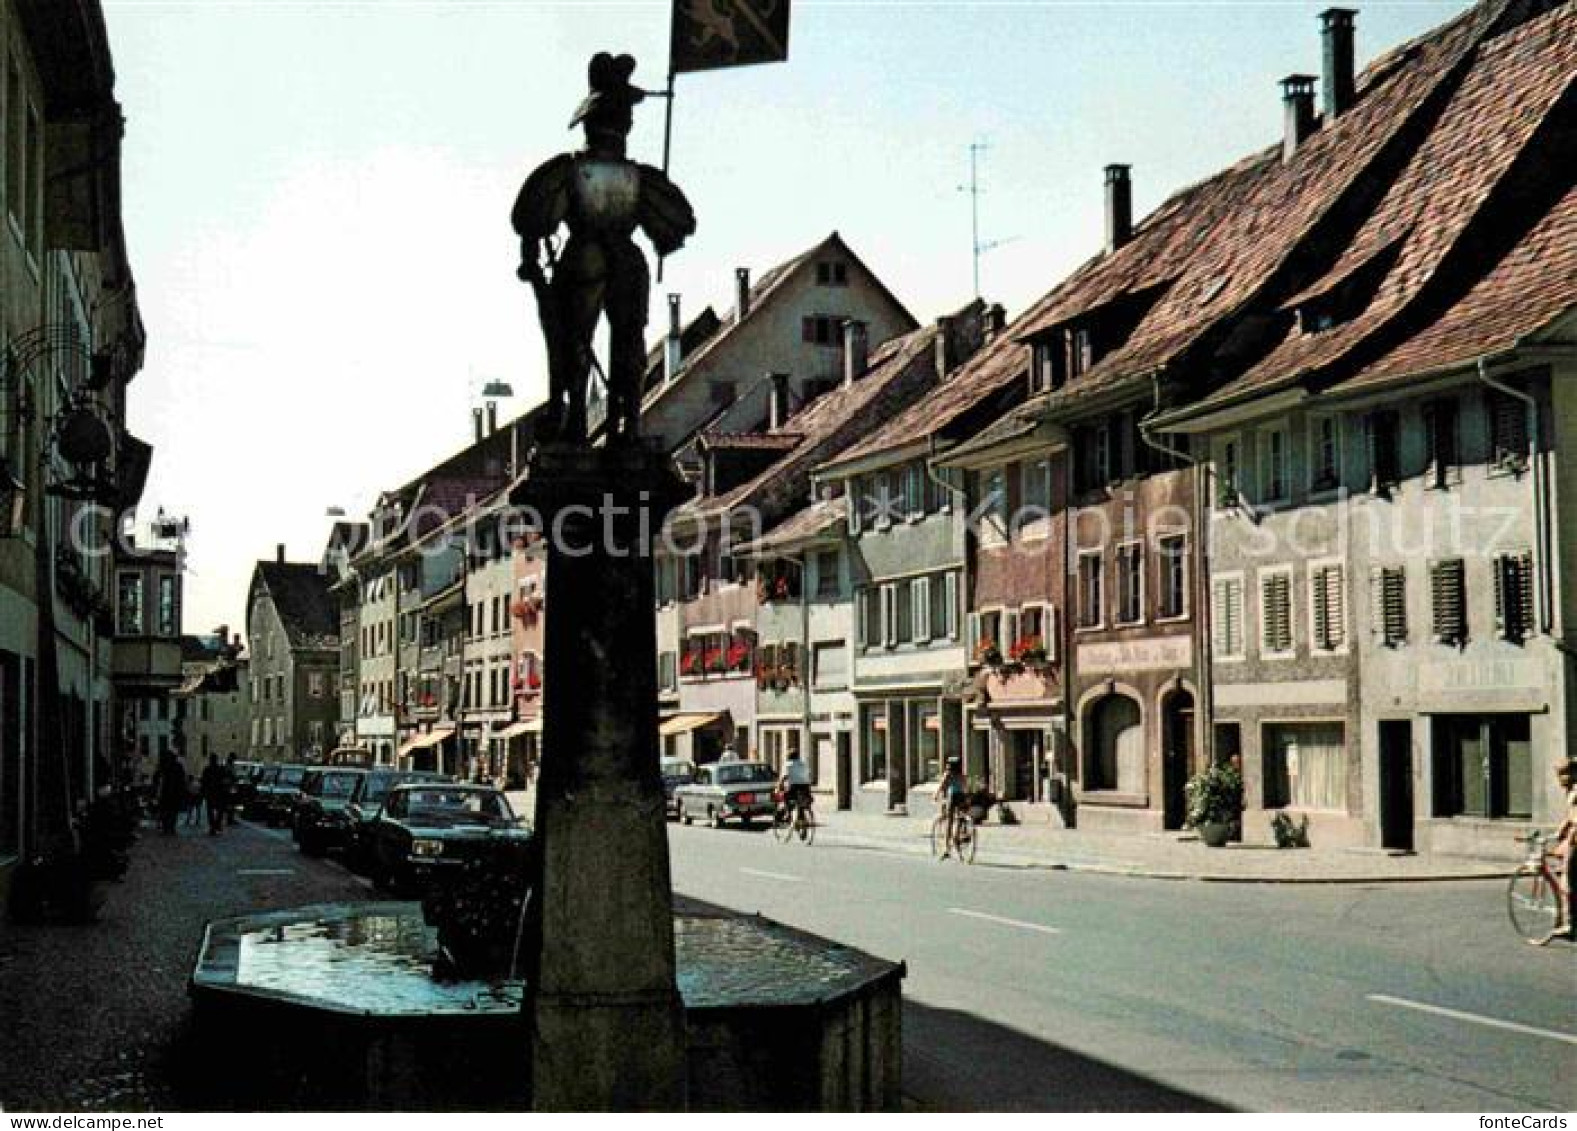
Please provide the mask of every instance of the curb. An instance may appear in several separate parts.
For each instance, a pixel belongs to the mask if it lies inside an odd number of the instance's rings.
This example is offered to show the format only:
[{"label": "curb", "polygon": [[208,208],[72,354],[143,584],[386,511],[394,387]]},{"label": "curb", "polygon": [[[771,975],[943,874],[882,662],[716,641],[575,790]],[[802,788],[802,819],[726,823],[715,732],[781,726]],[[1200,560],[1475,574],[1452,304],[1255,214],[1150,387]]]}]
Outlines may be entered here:
[{"label": "curb", "polygon": [[[1277,874],[1267,875],[1238,875],[1153,869],[1102,864],[1038,859],[1021,856],[1012,856],[1002,861],[980,860],[982,866],[1026,870],[1057,871],[1138,879],[1248,885],[1375,885],[1489,881],[1503,882],[1515,873],[1517,867],[1509,865],[1503,870],[1471,872],[1449,872],[1414,875],[1343,874],[1334,876]],[[899,841],[833,832],[827,843],[834,848],[838,846],[874,849],[910,856],[929,856],[929,849]]]}]

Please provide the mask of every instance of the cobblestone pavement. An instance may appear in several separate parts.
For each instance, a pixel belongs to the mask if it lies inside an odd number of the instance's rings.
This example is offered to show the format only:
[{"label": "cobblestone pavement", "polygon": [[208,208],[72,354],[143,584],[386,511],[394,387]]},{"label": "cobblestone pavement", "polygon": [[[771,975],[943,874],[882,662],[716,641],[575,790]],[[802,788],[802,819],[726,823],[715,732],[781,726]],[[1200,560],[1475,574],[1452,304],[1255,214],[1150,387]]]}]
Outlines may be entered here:
[{"label": "cobblestone pavement", "polygon": [[[286,834],[242,824],[214,838],[193,827],[168,838],[146,825],[133,851],[131,867],[123,882],[104,886],[107,897],[99,922],[86,926],[23,927],[0,921],[0,1106],[9,1111],[179,1110],[193,1106],[183,1100],[182,1068],[189,1012],[186,985],[206,921],[226,915],[313,902],[370,899],[370,887],[335,864],[300,857]],[[244,1054],[237,1052],[237,1071],[245,1071]]]},{"label": "cobblestone pavement", "polygon": [[[1105,835],[1058,827],[1034,819],[1012,827],[990,822],[981,829],[978,862],[1007,867],[1042,868],[1167,879],[1190,879],[1219,882],[1358,883],[1484,879],[1510,875],[1516,864],[1445,856],[1391,854],[1380,850],[1325,848],[1279,850],[1273,847],[1235,844],[1218,849],[1207,848],[1189,833]],[[823,813],[818,805],[818,844],[929,855],[931,815],[892,816],[836,811]]]}]

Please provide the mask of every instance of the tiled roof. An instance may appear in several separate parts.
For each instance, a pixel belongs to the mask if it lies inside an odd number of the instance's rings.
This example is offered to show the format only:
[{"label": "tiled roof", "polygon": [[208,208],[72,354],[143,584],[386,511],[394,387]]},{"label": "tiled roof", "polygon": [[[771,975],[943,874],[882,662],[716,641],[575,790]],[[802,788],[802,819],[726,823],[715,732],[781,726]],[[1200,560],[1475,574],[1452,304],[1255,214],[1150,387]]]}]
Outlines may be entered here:
[{"label": "tiled roof", "polygon": [[[1365,345],[1393,330],[1436,289],[1451,287],[1454,277],[1480,272],[1469,261],[1486,253],[1494,230],[1527,221],[1526,205],[1493,205],[1495,192],[1524,192],[1517,179],[1557,180],[1561,173],[1515,168],[1537,133],[1563,113],[1570,129],[1577,71],[1577,5],[1568,4],[1484,42],[1435,125],[1330,270],[1286,306],[1329,292],[1373,262],[1385,275],[1357,316],[1326,329],[1302,331],[1296,323],[1263,359],[1207,399],[1200,407],[1279,387],[1363,354]],[[1539,284],[1519,293],[1505,283],[1517,272],[1512,267],[1478,294],[1474,334],[1453,333],[1461,348],[1472,354],[1511,344],[1504,328],[1535,329],[1573,303],[1572,245],[1560,246],[1561,225],[1557,218],[1542,238],[1536,235],[1523,249],[1542,248],[1544,275]],[[1452,334],[1435,334],[1435,346],[1417,345],[1407,352],[1419,366],[1447,359],[1435,353]],[[1448,316],[1453,325],[1466,329],[1461,318]]]},{"label": "tiled roof", "polygon": [[[865,421],[864,414],[880,396],[906,380],[927,388],[934,380],[934,361],[939,327],[934,324],[887,341],[872,354],[866,375],[815,398],[768,437],[786,434],[799,438],[794,448],[750,480],[721,495],[704,497],[684,506],[678,514],[680,520],[721,514],[739,506],[754,505],[769,489],[795,477],[803,479],[802,489],[808,491],[810,468],[837,450],[852,435],[858,435]],[[921,360],[933,363],[928,379],[917,382],[912,368]]]},{"label": "tiled roof", "polygon": [[258,561],[256,568],[284,627],[291,647],[337,647],[339,632],[338,604],[330,589],[331,579],[316,563]]},{"label": "tiled roof", "polygon": [[841,495],[829,500],[820,500],[800,510],[753,542],[738,549],[736,553],[764,556],[799,545],[845,523],[847,519],[847,507],[846,496]]},{"label": "tiled roof", "polygon": [[984,452],[998,444],[1024,437],[1036,431],[1046,410],[1047,396],[1043,393],[1009,410],[968,439],[948,451],[949,458],[954,459],[977,452]]},{"label": "tiled roof", "polygon": [[1020,336],[1032,335],[1145,289],[1162,289],[1126,340],[1052,398],[1052,410],[1077,409],[1094,392],[1126,387],[1181,360],[1191,348],[1207,354],[1219,343],[1219,334],[1257,303],[1278,302],[1328,272],[1327,248],[1344,246],[1342,224],[1353,224],[1366,195],[1376,188],[1380,161],[1429,123],[1436,91],[1447,92],[1458,67],[1513,0],[1490,0],[1435,31],[1378,59],[1363,73],[1354,106],[1303,141],[1292,160],[1283,161],[1279,143],[1178,194],[1144,220],[1127,246],[1087,262],[1014,328]]}]

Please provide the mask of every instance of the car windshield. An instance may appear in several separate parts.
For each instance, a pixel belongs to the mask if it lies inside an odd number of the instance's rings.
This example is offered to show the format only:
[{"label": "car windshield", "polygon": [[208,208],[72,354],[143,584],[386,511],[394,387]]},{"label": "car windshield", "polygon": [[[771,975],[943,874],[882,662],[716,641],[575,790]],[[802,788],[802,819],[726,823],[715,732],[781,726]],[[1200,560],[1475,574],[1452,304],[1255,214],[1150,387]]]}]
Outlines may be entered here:
[{"label": "car windshield", "polygon": [[306,771],[301,767],[282,767],[278,772],[276,784],[280,786],[293,787],[300,785]]},{"label": "car windshield", "polygon": [[330,773],[322,775],[317,792],[320,796],[330,798],[347,798],[351,796],[359,775],[348,773]]},{"label": "car windshield", "polygon": [[406,796],[406,811],[413,816],[472,816],[490,820],[513,820],[513,815],[504,796],[496,791],[426,788],[408,790]]},{"label": "car windshield", "polygon": [[440,780],[438,775],[425,773],[389,773],[385,772],[368,775],[364,786],[359,795],[361,799],[376,803],[382,801],[394,786],[409,783]]},{"label": "car windshield", "polygon": [[681,760],[666,760],[661,763],[660,770],[661,776],[665,779],[674,779],[688,781],[694,777],[694,767],[691,763]]},{"label": "car windshield", "polygon": [[718,764],[714,769],[714,781],[720,785],[747,783],[766,783],[774,780],[772,770],[764,764],[756,763]]}]

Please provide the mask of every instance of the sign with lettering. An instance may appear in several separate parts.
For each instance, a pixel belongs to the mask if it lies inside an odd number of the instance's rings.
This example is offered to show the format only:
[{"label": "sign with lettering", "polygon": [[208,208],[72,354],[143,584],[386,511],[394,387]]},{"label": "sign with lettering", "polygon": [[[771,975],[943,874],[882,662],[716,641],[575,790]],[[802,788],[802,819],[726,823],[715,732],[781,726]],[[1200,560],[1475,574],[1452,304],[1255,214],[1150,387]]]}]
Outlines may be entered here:
[{"label": "sign with lettering", "polygon": [[1447,693],[1521,689],[1542,691],[1544,682],[1542,665],[1534,660],[1509,658],[1490,660],[1469,660],[1420,664],[1416,671],[1420,691]]},{"label": "sign with lettering", "polygon": [[1129,641],[1088,643],[1077,646],[1077,667],[1081,674],[1100,673],[1120,674],[1124,672],[1169,670],[1187,668],[1192,664],[1192,638],[1185,634]]}]

